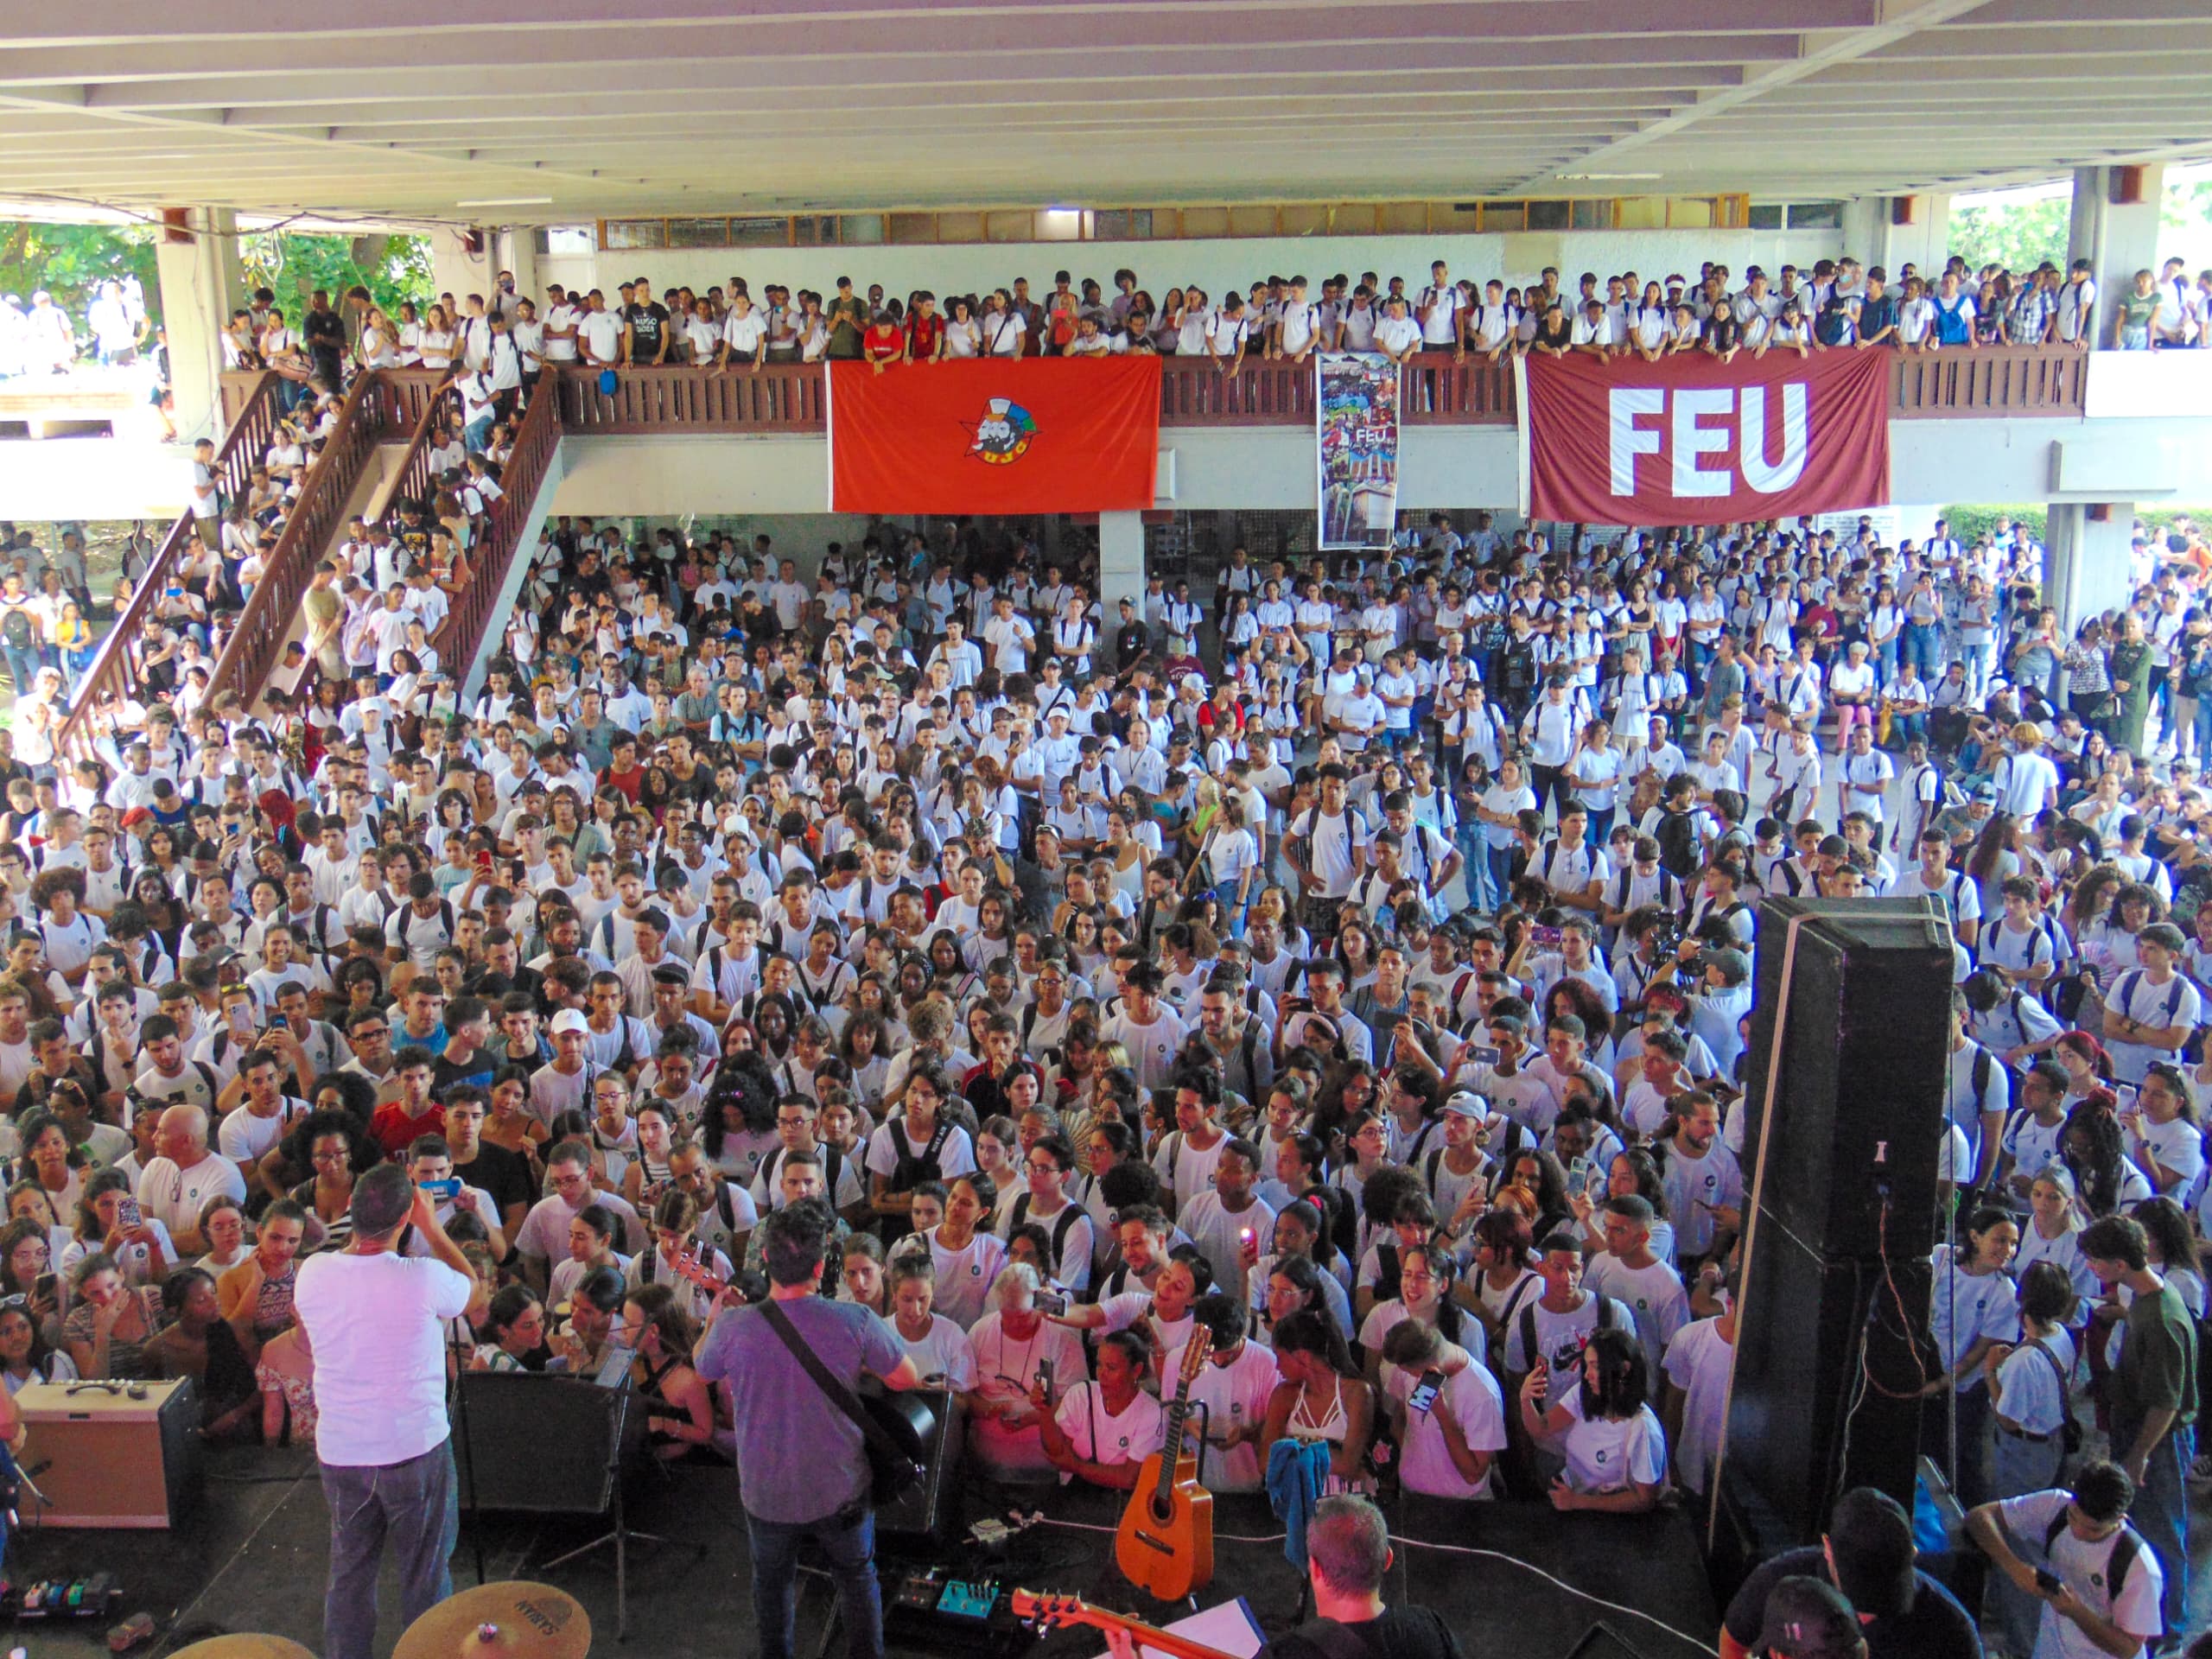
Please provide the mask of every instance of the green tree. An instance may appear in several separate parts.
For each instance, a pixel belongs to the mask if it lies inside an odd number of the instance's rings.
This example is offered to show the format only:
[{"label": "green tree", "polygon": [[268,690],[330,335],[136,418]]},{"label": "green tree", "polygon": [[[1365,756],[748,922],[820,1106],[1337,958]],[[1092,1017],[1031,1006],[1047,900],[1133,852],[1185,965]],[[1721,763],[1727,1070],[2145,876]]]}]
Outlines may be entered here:
[{"label": "green tree", "polygon": [[365,286],[379,307],[392,311],[404,299],[425,305],[434,294],[429,245],[426,237],[398,235],[359,238],[362,251],[371,256],[366,265],[355,259],[357,238],[263,232],[241,238],[241,252],[248,289],[265,284],[276,292],[279,305],[293,316],[304,310],[308,298],[316,288],[327,290],[335,303],[353,285]]},{"label": "green tree", "polygon": [[2044,260],[2063,267],[2068,249],[2070,199],[2063,194],[1992,205],[1976,205],[1954,209],[1949,220],[1949,251],[1963,257],[1971,270],[1994,263],[2018,273],[2032,270]]},{"label": "green tree", "polygon": [[0,222],[0,292],[17,294],[27,304],[35,290],[47,289],[81,327],[86,308],[105,278],[136,276],[142,284],[149,310],[157,321],[160,316],[154,230],[152,226],[58,224],[15,220]]}]

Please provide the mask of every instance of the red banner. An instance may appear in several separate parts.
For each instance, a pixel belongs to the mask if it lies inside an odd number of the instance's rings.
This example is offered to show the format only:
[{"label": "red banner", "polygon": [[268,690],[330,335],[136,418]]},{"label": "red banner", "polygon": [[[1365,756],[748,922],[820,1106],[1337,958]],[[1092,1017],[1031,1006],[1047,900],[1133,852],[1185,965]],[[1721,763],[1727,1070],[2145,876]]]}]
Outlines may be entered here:
[{"label": "red banner", "polygon": [[894,366],[879,374],[865,363],[840,362],[828,368],[832,511],[842,512],[1016,514],[1149,509],[1154,505],[1161,404],[1160,359],[1141,355],[1097,359],[962,359]]},{"label": "red banner", "polygon": [[1535,518],[1560,522],[1630,525],[1672,525],[1768,519],[1886,505],[1890,499],[1888,416],[1891,352],[1871,349],[1819,351],[1807,357],[1776,351],[1756,361],[1745,352],[1726,362],[1698,353],[1661,359],[1529,356],[1522,361],[1521,395],[1524,508]]}]

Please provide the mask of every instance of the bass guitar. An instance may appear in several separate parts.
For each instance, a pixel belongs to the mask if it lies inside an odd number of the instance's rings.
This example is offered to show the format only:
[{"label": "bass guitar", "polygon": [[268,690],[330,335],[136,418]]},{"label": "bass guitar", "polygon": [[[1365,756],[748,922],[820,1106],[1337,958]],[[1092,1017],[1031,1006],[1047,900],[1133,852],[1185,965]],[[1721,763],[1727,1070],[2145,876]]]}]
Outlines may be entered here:
[{"label": "bass guitar", "polygon": [[1198,1332],[1185,1344],[1173,1400],[1167,1411],[1163,1448],[1146,1459],[1116,1532],[1116,1565],[1131,1583],[1162,1601],[1179,1601],[1209,1582],[1213,1571],[1212,1496],[1198,1483],[1196,1448],[1186,1450],[1185,1436],[1191,1387],[1210,1357],[1211,1345]]},{"label": "bass guitar", "polygon": [[1015,1590],[1011,1594],[1011,1608],[1016,1618],[1039,1629],[1087,1626],[1103,1630],[1120,1630],[1128,1633],[1141,1649],[1170,1656],[1172,1659],[1232,1659],[1227,1653],[1174,1633],[1093,1605],[1075,1597]]}]

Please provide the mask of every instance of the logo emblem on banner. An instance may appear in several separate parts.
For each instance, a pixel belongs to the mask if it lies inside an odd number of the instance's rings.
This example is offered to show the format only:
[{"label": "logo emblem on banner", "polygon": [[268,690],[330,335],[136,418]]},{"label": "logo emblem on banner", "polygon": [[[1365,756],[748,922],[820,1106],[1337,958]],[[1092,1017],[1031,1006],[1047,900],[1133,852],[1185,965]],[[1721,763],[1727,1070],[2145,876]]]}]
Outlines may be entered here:
[{"label": "logo emblem on banner", "polygon": [[1005,397],[990,398],[982,418],[973,426],[970,454],[990,464],[1003,465],[1020,460],[1037,436],[1037,423],[1027,410]]},{"label": "logo emblem on banner", "polygon": [[846,360],[825,366],[832,511],[841,512],[986,515],[1142,511],[1155,501],[1162,402],[1160,359],[1141,355],[1103,359],[967,359],[899,365],[877,374],[865,363]]}]

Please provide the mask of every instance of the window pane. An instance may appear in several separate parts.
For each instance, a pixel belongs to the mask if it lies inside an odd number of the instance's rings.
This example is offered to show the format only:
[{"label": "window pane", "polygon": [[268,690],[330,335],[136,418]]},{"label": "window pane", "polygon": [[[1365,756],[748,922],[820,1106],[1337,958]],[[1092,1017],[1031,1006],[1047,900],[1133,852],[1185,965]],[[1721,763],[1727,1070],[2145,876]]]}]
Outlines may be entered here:
[{"label": "window pane", "polygon": [[667,245],[664,222],[658,219],[609,220],[606,226],[607,247],[610,250],[660,249]]},{"label": "window pane", "polygon": [[735,219],[729,221],[729,246],[786,246],[790,240],[790,221],[783,216],[762,216]]},{"label": "window pane", "polygon": [[1792,203],[1789,209],[1789,225],[1791,229],[1840,229],[1841,202],[1834,200],[1824,201]]},{"label": "window pane", "polygon": [[1763,231],[1778,231],[1784,227],[1785,206],[1779,203],[1754,203],[1750,207],[1748,213],[1748,228]]},{"label": "window pane", "polygon": [[718,248],[727,246],[728,240],[728,220],[722,219],[684,219],[668,221],[669,245],[673,248]]},{"label": "window pane", "polygon": [[880,245],[885,239],[885,218],[880,214],[845,214],[838,216],[836,241],[844,245]]},{"label": "window pane", "polygon": [[919,244],[932,243],[938,239],[938,226],[935,214],[928,213],[901,213],[890,215],[890,240],[899,244]]},{"label": "window pane", "polygon": [[1527,228],[1531,231],[1561,231],[1572,228],[1572,203],[1566,200],[1538,200],[1527,203]]}]

